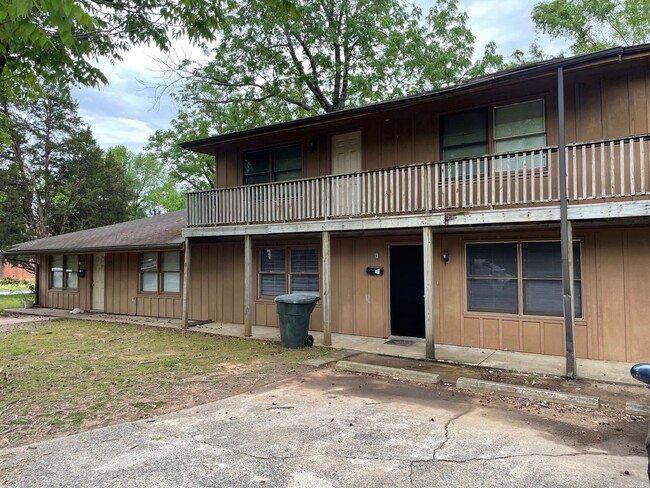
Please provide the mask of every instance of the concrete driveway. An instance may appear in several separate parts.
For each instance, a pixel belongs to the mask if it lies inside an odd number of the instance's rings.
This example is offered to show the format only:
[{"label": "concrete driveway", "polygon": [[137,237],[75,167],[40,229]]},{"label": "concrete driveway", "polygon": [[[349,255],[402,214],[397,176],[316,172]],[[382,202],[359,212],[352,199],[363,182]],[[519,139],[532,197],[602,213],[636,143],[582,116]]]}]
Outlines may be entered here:
[{"label": "concrete driveway", "polygon": [[427,388],[357,375],[320,371],[215,403],[140,422],[124,424],[20,448],[0,450],[0,477],[11,487],[324,487],[517,487],[648,487],[642,445],[645,425],[637,422],[634,432],[582,438],[576,428],[562,420],[544,420],[519,410],[482,407],[478,400],[444,387]]}]

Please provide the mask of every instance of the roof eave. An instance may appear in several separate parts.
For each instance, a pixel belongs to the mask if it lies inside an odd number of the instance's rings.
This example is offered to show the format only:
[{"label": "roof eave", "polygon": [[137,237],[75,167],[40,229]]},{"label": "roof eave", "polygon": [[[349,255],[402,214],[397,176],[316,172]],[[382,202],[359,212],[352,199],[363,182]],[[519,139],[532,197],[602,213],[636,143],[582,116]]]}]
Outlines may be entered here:
[{"label": "roof eave", "polygon": [[650,44],[628,47],[615,47],[594,53],[590,53],[566,58],[559,58],[492,74],[477,78],[461,84],[419,94],[363,106],[265,126],[185,142],[178,144],[181,148],[195,152],[212,154],[213,145],[257,135],[282,131],[302,127],[307,127],[346,118],[357,117],[372,113],[415,104],[423,100],[432,99],[500,82],[541,75],[549,74],[561,67],[568,68],[580,65],[586,65],[595,61],[603,61],[609,58],[621,57],[626,54],[631,54],[650,51]]},{"label": "roof eave", "polygon": [[22,249],[16,250],[11,248],[1,254],[8,256],[26,255],[61,254],[85,254],[111,252],[129,252],[153,250],[182,250],[184,247],[184,241],[179,243],[157,244],[141,245],[143,244],[133,245],[98,247],[78,248],[52,248],[30,249]]}]

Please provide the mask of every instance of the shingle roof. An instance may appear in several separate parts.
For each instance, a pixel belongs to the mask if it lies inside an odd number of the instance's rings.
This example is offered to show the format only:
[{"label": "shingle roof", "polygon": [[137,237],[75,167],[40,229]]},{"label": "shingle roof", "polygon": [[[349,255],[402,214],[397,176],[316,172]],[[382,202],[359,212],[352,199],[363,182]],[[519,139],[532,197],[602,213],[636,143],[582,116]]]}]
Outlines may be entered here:
[{"label": "shingle roof", "polygon": [[10,247],[6,254],[40,254],[58,252],[98,252],[116,250],[156,249],[165,248],[182,248],[183,240],[181,233],[186,222],[184,210],[173,212],[127,222],[40,239],[18,244]]}]

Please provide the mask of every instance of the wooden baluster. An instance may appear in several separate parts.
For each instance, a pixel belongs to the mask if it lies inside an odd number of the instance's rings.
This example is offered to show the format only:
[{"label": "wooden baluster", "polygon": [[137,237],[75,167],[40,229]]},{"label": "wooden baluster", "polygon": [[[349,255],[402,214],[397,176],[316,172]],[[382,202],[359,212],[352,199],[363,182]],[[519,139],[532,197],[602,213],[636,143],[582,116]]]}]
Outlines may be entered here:
[{"label": "wooden baluster", "polygon": [[636,170],[635,167],[634,141],[634,140],[629,138],[628,142],[629,146],[629,154],[630,176],[630,194],[634,196],[637,192],[636,190],[635,177]]},{"label": "wooden baluster", "polygon": [[646,185],[645,172],[646,174],[645,165],[645,141],[642,136],[639,141],[640,165],[641,192],[642,194],[646,194]]}]

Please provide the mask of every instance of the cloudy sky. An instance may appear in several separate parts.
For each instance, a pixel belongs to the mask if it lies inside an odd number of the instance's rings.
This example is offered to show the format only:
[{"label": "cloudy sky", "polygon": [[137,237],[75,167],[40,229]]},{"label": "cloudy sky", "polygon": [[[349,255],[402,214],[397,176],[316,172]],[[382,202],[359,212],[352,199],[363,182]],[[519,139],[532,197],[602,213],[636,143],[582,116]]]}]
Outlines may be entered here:
[{"label": "cloudy sky", "polygon": [[[91,127],[96,140],[105,149],[117,145],[124,145],[134,151],[139,151],[156,130],[169,128],[177,107],[167,94],[159,96],[153,87],[162,83],[160,65],[161,55],[154,50],[145,48],[138,48],[124,54],[123,61],[112,64],[103,62],[101,66],[109,81],[108,85],[97,88],[79,88],[73,92],[79,103],[80,114]],[[543,36],[537,36],[530,15],[533,5],[538,2],[523,0],[459,0],[460,7],[469,14],[468,26],[476,37],[475,53],[480,56],[486,43],[492,41],[496,42],[498,51],[506,56],[517,49],[526,50],[536,40],[548,52],[558,52],[565,48],[561,43],[552,41]],[[197,50],[193,51],[188,46],[177,46],[176,58],[195,57],[200,54]],[[426,11],[434,3],[430,0],[415,0]]]}]

